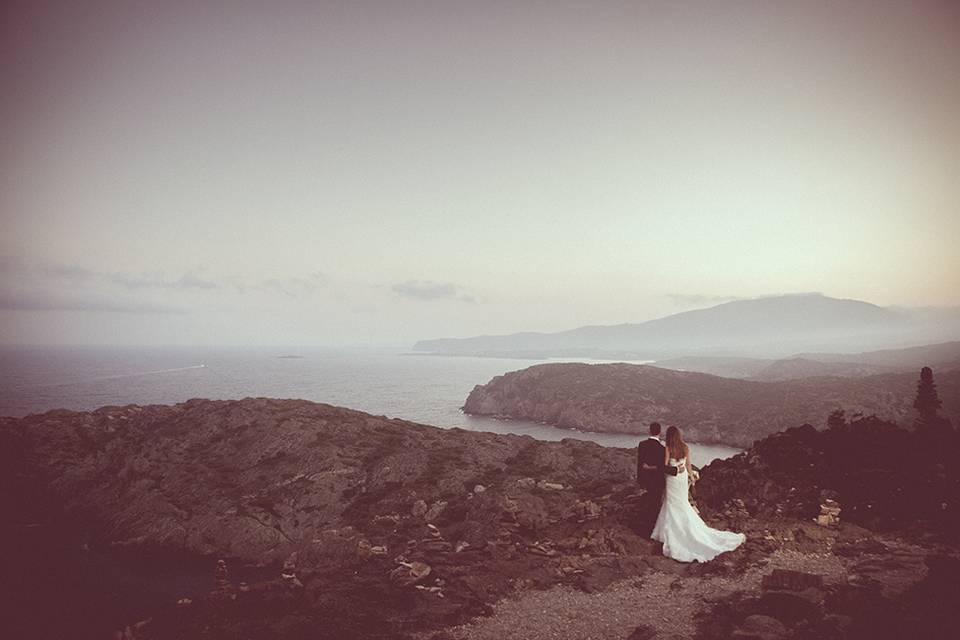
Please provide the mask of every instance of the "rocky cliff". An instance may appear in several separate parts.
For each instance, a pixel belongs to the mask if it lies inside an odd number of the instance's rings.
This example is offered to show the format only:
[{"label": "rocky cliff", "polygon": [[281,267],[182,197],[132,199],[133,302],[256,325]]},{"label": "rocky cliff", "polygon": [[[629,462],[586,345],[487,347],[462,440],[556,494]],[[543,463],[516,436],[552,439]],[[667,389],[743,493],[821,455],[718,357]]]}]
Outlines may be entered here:
[{"label": "rocky cliff", "polygon": [[[856,378],[816,378],[771,382],[724,378],[701,373],[674,371],[644,365],[559,363],[539,365],[493,378],[489,383],[475,387],[466,400],[463,409],[466,413],[535,421],[585,431],[645,434],[650,421],[680,425],[689,441],[746,447],[761,437],[802,423],[824,425],[827,414],[840,407],[851,413],[873,414],[907,426],[914,418],[913,404],[918,374],[889,374]],[[944,404],[944,414],[960,425],[960,371],[947,371],[936,378]]]},{"label": "rocky cliff", "polygon": [[[925,614],[914,630],[956,619],[955,592],[938,583],[950,574],[927,569],[956,563],[957,551],[949,539],[958,496],[956,473],[942,464],[960,452],[955,441],[937,443],[931,458],[890,454],[911,436],[891,425],[856,423],[827,434],[804,428],[762,441],[751,451],[704,469],[694,495],[710,523],[746,531],[749,542],[706,566],[675,563],[631,529],[641,492],[633,482],[633,452],[575,440],[551,443],[520,437],[440,429],[305,401],[249,399],[240,401],[192,401],[174,406],[109,407],[88,413],[60,412],[0,421],[0,502],[5,559],[3,637],[104,637],[117,628],[121,638],[560,638],[747,637],[759,624],[783,637],[867,638],[878,612],[904,621]],[[831,455],[849,446],[863,443],[863,455]],[[116,605],[140,587],[137,606]],[[129,580],[131,565],[146,579],[141,584]],[[812,521],[826,508],[823,524]]]}]

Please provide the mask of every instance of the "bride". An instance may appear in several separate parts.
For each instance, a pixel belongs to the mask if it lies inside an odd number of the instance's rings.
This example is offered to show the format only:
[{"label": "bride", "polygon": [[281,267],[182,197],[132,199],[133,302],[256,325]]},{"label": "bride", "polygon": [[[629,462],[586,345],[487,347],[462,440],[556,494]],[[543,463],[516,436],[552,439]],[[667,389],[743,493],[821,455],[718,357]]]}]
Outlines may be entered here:
[{"label": "bride", "polygon": [[746,538],[744,534],[717,530],[708,527],[688,501],[688,463],[689,449],[677,427],[672,426],[666,431],[665,463],[678,469],[677,476],[667,475],[665,492],[661,508],[651,538],[663,543],[663,554],[676,560],[684,562],[698,561],[707,562],[723,552],[735,550]]}]

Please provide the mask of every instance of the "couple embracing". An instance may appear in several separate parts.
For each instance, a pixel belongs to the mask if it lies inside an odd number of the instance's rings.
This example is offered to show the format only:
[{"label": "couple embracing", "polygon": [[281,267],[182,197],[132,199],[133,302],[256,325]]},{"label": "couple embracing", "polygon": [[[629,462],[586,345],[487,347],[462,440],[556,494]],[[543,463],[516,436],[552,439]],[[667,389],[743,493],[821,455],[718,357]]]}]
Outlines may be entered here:
[{"label": "couple embracing", "polygon": [[644,535],[663,543],[663,554],[681,562],[709,561],[721,553],[734,550],[746,540],[744,534],[717,530],[708,527],[689,502],[688,491],[690,472],[689,449],[677,427],[671,426],[666,431],[666,446],[660,442],[661,425],[655,422],[650,425],[650,437],[639,444],[637,452],[637,480],[645,489],[640,527]]}]

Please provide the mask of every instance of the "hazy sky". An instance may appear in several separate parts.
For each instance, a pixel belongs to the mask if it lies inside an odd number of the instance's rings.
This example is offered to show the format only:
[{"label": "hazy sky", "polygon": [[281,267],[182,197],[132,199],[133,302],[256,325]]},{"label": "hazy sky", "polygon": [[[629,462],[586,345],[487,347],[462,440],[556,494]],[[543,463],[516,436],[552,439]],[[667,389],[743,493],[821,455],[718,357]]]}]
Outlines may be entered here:
[{"label": "hazy sky", "polygon": [[126,343],[403,344],[417,339],[637,321],[739,297],[803,291],[909,306],[960,304],[960,2],[456,2],[177,2],[31,2],[3,2],[0,75],[0,343]]}]

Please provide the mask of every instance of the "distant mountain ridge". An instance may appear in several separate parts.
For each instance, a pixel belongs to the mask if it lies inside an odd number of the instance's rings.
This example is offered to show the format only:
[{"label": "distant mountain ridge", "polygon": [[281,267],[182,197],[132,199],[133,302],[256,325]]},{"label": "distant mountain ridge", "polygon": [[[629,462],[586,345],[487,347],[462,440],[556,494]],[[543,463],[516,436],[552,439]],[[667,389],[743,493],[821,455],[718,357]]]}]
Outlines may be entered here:
[{"label": "distant mountain ridge", "polygon": [[413,349],[443,354],[504,355],[523,353],[527,355],[562,356],[578,355],[600,357],[609,354],[617,358],[655,359],[702,353],[725,353],[729,355],[760,355],[780,357],[804,351],[871,349],[960,338],[960,317],[949,316],[950,323],[928,311],[915,315],[908,310],[885,308],[858,300],[832,298],[821,294],[797,294],[728,302],[713,307],[684,312],[641,323],[606,326],[587,326],[556,333],[525,332],[516,334],[450,339],[422,340]]},{"label": "distant mountain ridge", "polygon": [[889,349],[851,354],[847,353],[804,353],[781,359],[709,356],[689,356],[656,361],[653,366],[674,370],[705,373],[726,377],[767,381],[786,380],[819,376],[860,377],[885,373],[915,371],[924,366],[931,366],[940,371],[960,369],[960,341],[949,342],[899,349]]}]

